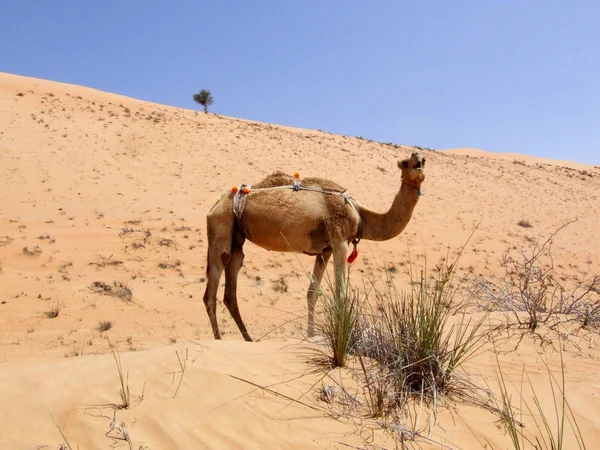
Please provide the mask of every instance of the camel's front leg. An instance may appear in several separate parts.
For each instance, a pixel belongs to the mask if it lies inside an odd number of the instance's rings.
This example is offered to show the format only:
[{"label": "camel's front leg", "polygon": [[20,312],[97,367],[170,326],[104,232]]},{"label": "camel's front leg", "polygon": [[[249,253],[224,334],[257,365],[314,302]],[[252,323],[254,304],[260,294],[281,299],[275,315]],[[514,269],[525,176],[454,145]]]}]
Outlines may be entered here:
[{"label": "camel's front leg", "polygon": [[347,262],[348,244],[344,241],[334,244],[333,250],[335,277],[335,299],[340,300],[346,293],[346,276]]},{"label": "camel's front leg", "polygon": [[308,324],[307,329],[308,337],[312,337],[315,335],[314,326],[314,316],[315,306],[319,295],[321,282],[328,262],[332,253],[331,249],[328,249],[324,251],[322,255],[316,256],[315,263],[307,296],[308,316]]}]

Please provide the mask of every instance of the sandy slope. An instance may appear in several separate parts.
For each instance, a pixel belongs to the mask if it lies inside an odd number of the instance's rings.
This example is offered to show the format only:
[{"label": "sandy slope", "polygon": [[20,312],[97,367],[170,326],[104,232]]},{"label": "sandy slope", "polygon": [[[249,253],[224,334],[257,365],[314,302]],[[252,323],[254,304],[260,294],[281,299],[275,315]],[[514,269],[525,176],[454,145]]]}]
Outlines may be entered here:
[{"label": "sandy slope", "polygon": [[472,148],[452,148],[440,150],[441,151],[448,154],[465,156],[473,158],[481,158],[488,159],[505,160],[513,162],[515,161],[537,166],[552,166],[561,167],[564,169],[575,169],[580,171],[590,169],[590,165],[567,160],[561,160],[546,158],[542,158],[533,156],[511,153],[489,152],[484,150]]},{"label": "sandy slope", "polygon": [[[178,448],[228,446],[341,448],[333,441],[360,444],[355,423],[337,422],[298,404],[281,412],[281,401],[270,395],[244,397],[212,414],[212,408],[252,389],[226,374],[253,375],[257,384],[270,384],[307,370],[299,346],[286,347],[286,338],[297,344],[305,327],[305,296],[310,257],[266,252],[247,243],[245,264],[240,277],[240,305],[249,330],[255,339],[269,333],[265,343],[244,344],[223,306],[219,305],[219,320],[228,342],[214,343],[202,301],[206,253],[205,214],[216,199],[233,185],[255,182],[275,170],[329,177],[344,185],[366,205],[385,211],[399,187],[399,173],[394,163],[415,149],[314,131],[269,125],[153,104],[81,87],[0,73],[0,386],[0,418],[10,431],[9,443],[18,448],[61,442],[47,411],[51,411],[73,440],[85,448],[107,448],[112,441],[105,436],[110,419],[91,416],[84,406],[116,401],[118,389],[114,363],[105,337],[118,344],[131,375],[134,396],[146,382],[145,399],[133,409],[116,413],[127,424],[135,441],[151,448]],[[508,248],[527,245],[531,238],[545,237],[564,222],[577,218],[554,242],[554,260],[565,283],[581,272],[600,273],[600,241],[596,238],[599,220],[600,170],[596,167],[508,155],[500,157],[471,150],[438,152],[421,150],[427,159],[427,178],[422,198],[407,229],[398,238],[382,243],[361,242],[359,258],[352,268],[353,280],[382,275],[386,266],[399,268],[394,277],[398,286],[406,286],[406,246],[419,264],[463,244],[477,223],[482,222],[464,253],[461,270],[490,277],[500,272],[498,257]],[[578,412],[599,411],[592,399],[597,368],[594,339],[585,342],[569,373]],[[195,353],[177,398],[169,400],[171,373],[177,367],[175,348]],[[532,342],[524,342],[525,353],[510,354],[505,364],[517,379],[523,360],[544,380]],[[486,436],[501,446],[507,442],[490,418],[465,408]],[[112,286],[117,281],[132,291],[132,302],[91,290],[95,282]],[[462,425],[445,438],[458,448],[468,448],[473,444]],[[315,378],[308,377],[282,385],[285,392],[307,392]],[[287,293],[274,290],[273,283],[283,278],[289,287]],[[111,321],[112,327],[106,334],[97,331],[99,321]],[[600,431],[593,421],[584,427],[593,437]],[[59,305],[59,316],[50,320],[45,314]],[[488,355],[475,367],[490,367]],[[521,218],[530,222],[534,228],[519,227]]]}]

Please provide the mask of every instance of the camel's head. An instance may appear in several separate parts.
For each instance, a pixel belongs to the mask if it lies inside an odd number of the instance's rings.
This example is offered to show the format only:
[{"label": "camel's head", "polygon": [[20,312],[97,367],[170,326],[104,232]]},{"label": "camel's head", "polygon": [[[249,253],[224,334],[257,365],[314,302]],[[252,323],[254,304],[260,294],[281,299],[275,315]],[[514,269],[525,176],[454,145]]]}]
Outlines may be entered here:
[{"label": "camel's head", "polygon": [[398,161],[398,166],[402,172],[402,180],[412,185],[418,189],[425,178],[424,170],[425,162],[425,158],[421,157],[418,153],[412,153],[411,157],[402,161]]}]

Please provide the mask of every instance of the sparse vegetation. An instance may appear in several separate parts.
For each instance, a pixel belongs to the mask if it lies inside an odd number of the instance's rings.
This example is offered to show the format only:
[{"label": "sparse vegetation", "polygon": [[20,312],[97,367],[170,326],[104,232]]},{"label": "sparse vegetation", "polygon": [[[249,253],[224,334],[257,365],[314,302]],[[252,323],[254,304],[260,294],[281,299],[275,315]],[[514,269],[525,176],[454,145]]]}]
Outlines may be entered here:
[{"label": "sparse vegetation", "polygon": [[49,311],[45,312],[45,315],[49,318],[54,318],[58,317],[64,305],[60,302],[57,302]]},{"label": "sparse vegetation", "polygon": [[125,283],[118,281],[114,281],[112,286],[100,281],[95,281],[89,288],[93,291],[99,294],[111,296],[119,298],[125,301],[132,301],[133,297],[132,291],[129,288]]},{"label": "sparse vegetation", "polygon": [[37,257],[41,255],[42,251],[39,246],[36,245],[33,249],[29,249],[27,246],[22,249],[22,252],[26,255],[33,258]]},{"label": "sparse vegetation", "polygon": [[272,287],[275,292],[285,293],[287,292],[289,287],[287,281],[284,277],[281,277],[277,279],[272,281]]},{"label": "sparse vegetation", "polygon": [[[357,355],[370,358],[378,363],[374,374],[371,373],[367,379],[372,379],[368,384],[372,398],[377,399],[374,403],[374,410],[381,411],[384,400],[380,396],[385,392],[387,397],[385,401],[389,407],[398,406],[403,408],[408,400],[415,395],[427,401],[435,402],[444,396],[468,397],[467,392],[473,387],[458,370],[484,343],[485,333],[482,328],[484,317],[476,321],[462,317],[455,325],[449,326],[454,295],[457,288],[454,284],[454,276],[460,254],[451,262],[443,257],[436,267],[435,275],[429,275],[425,270],[421,271],[419,279],[415,281],[411,272],[411,292],[401,292],[396,289],[389,275],[386,281],[386,290],[382,291],[374,285],[371,289],[378,313],[360,314],[354,334],[352,352]],[[363,372],[368,373],[363,363]],[[379,377],[378,381],[372,381],[374,377]]]},{"label": "sparse vegetation", "polygon": [[98,261],[94,262],[90,262],[89,265],[94,265],[98,268],[103,268],[108,266],[110,267],[123,265],[123,262],[119,260],[113,260],[112,255],[108,257],[100,256]]},{"label": "sparse vegetation", "polygon": [[552,329],[560,323],[577,320],[583,328],[600,322],[600,274],[588,279],[584,276],[578,277],[573,288],[569,289],[558,280],[554,268],[554,261],[552,255],[552,243],[559,232],[576,220],[564,224],[555,231],[540,245],[537,240],[531,239],[531,248],[507,250],[499,261],[505,273],[499,283],[479,277],[473,285],[472,294],[483,309],[504,311],[513,318],[510,322],[534,331],[542,324],[548,324]]},{"label": "sparse vegetation", "polygon": [[415,279],[416,267],[411,261],[407,266],[411,280],[411,289],[407,292],[396,289],[390,271],[383,270],[386,279],[373,281],[362,290],[350,288],[349,277],[346,292],[338,299],[324,295],[322,319],[318,326],[319,334],[325,338],[329,363],[333,366],[345,366],[362,388],[364,403],[349,394],[341,383],[324,390],[321,398],[330,403],[338,402],[346,410],[367,407],[369,417],[383,418],[386,428],[391,429],[404,449],[407,442],[425,434],[421,415],[427,407],[434,416],[439,404],[446,399],[463,401],[489,408],[489,392],[476,385],[461,369],[464,363],[478,352],[487,341],[489,330],[483,327],[486,317],[485,313],[477,320],[467,319],[464,315],[457,320],[452,317],[455,308],[453,297],[461,285],[455,282],[455,274],[464,246],[452,260],[449,255],[442,257],[432,273],[419,269],[419,277]]},{"label": "sparse vegetation", "polygon": [[197,103],[203,106],[205,114],[207,114],[209,106],[214,103],[214,98],[209,90],[202,89],[200,92],[193,95],[193,100]]},{"label": "sparse vegetation", "polygon": [[183,263],[179,260],[177,260],[175,261],[170,263],[164,262],[159,263],[158,266],[159,268],[164,269],[179,269],[179,268],[182,264]]},{"label": "sparse vegetation", "polygon": [[98,331],[103,332],[110,330],[112,327],[112,322],[108,320],[103,320],[105,321],[100,321],[97,328]]},{"label": "sparse vegetation", "polygon": [[524,228],[531,228],[534,226],[528,221],[523,219],[518,222],[518,225]]},{"label": "sparse vegetation", "polygon": [[158,241],[158,245],[161,246],[171,247],[175,247],[176,245],[174,240],[166,238],[160,238]]},{"label": "sparse vegetation", "polygon": [[73,263],[71,262],[67,262],[62,264],[61,264],[58,270],[58,272],[63,274],[67,274],[68,270],[68,268],[73,266]]},{"label": "sparse vegetation", "polygon": [[127,239],[130,243],[126,245],[125,249],[132,248],[136,250],[147,247],[146,246],[151,240],[152,233],[149,229],[143,230],[144,229],[136,230],[132,228],[126,227],[121,230],[119,237]]},{"label": "sparse vegetation", "polygon": [[[529,387],[532,393],[533,405],[527,401],[523,391],[523,385],[518,390],[520,398],[520,407],[516,408],[513,403],[500,362],[496,353],[496,360],[495,371],[497,383],[500,390],[500,402],[496,401],[496,410],[500,418],[500,422],[510,437],[514,449],[518,450],[531,448],[535,450],[558,450],[566,448],[565,437],[570,431],[579,449],[586,449],[586,444],[574,414],[568,402],[565,387],[565,365],[562,352],[562,346],[559,346],[560,352],[560,367],[559,380],[555,377],[545,358],[542,359],[547,375],[553,402],[553,409],[549,411],[543,408],[535,387],[528,375],[527,376]],[[523,404],[527,412],[527,416],[535,423],[533,434],[526,429],[523,417]],[[522,378],[528,374],[523,371]]]},{"label": "sparse vegetation", "polygon": [[117,405],[117,408],[122,409],[127,409],[131,405],[130,392],[129,388],[128,381],[129,374],[124,375],[119,352],[115,348],[113,344],[109,341],[109,346],[115,360],[117,368],[119,378],[120,386],[120,390],[119,392],[121,400],[121,403]]}]

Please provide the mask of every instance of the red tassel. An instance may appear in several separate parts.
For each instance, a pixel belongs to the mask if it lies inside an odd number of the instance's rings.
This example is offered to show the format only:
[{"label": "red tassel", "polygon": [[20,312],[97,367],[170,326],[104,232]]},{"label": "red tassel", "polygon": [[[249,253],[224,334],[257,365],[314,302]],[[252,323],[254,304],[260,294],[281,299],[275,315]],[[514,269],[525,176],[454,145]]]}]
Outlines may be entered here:
[{"label": "red tassel", "polygon": [[347,260],[347,262],[351,264],[352,263],[355,261],[358,255],[358,251],[355,247],[354,249],[349,256]]}]

